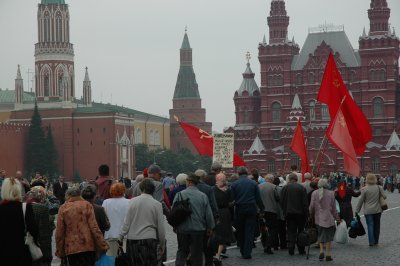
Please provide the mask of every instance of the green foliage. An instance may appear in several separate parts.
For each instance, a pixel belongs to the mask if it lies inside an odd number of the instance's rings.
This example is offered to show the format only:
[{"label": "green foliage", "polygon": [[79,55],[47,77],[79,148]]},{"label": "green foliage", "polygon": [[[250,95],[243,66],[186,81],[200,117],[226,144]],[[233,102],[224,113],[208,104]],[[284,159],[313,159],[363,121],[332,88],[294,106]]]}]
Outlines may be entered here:
[{"label": "green foliage", "polygon": [[174,176],[180,173],[186,173],[193,172],[198,169],[203,169],[208,172],[210,169],[212,162],[212,158],[208,157],[197,155],[192,154],[188,149],[180,149],[179,151],[175,152],[169,149],[162,149],[150,150],[147,145],[143,144],[139,144],[135,146],[136,169],[140,171],[154,163],[158,164],[164,171],[173,173]]},{"label": "green foliage", "polygon": [[57,153],[55,147],[52,132],[50,125],[46,137],[45,133],[42,127],[42,122],[41,117],[39,113],[37,103],[35,103],[35,108],[31,120],[31,125],[29,129],[27,142],[26,149],[26,163],[25,167],[26,171],[30,176],[37,172],[44,174],[48,176],[51,181],[57,176],[58,169],[57,168]]}]

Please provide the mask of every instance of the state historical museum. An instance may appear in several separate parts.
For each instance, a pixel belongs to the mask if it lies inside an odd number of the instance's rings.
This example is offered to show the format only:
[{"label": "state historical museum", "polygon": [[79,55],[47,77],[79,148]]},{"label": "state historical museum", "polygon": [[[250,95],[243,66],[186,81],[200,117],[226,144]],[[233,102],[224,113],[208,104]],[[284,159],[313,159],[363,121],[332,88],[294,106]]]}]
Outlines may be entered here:
[{"label": "state historical museum", "polygon": [[[347,88],[368,119],[373,131],[373,139],[368,143],[365,153],[358,158],[362,173],[372,172],[383,175],[390,174],[395,175],[400,169],[400,142],[398,132],[400,132],[400,87],[398,62],[400,53],[399,40],[394,30],[389,27],[390,10],[386,0],[371,0],[368,16],[370,21],[369,31],[360,29],[359,46],[357,50],[353,48],[342,26],[337,27],[325,25],[310,30],[302,48],[287,36],[289,21],[284,0],[272,0],[270,13],[268,17],[269,41],[263,40],[258,46],[259,52],[258,57],[261,67],[261,87],[257,86],[249,62],[243,76],[243,81],[234,96],[236,124],[225,131],[235,133],[235,150],[243,157],[250,168],[258,168],[263,173],[287,172],[292,164],[300,165],[298,157],[289,148],[297,120],[301,120],[306,138],[310,163],[315,173],[326,173],[343,170],[343,155],[329,143],[325,149],[320,149],[330,118],[327,106],[316,101],[317,95],[327,59],[330,52],[334,55],[335,61]],[[314,163],[320,150],[318,162]]]}]

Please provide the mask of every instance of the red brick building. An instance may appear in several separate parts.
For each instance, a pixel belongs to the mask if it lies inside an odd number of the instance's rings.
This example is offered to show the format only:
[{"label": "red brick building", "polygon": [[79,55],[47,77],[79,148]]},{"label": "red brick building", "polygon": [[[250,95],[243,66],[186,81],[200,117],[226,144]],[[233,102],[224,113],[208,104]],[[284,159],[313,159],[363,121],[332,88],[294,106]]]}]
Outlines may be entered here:
[{"label": "red brick building", "polygon": [[192,62],[192,49],[190,45],[187,33],[185,33],[180,51],[180,66],[174,93],[173,100],[173,108],[169,110],[170,116],[170,133],[171,149],[176,150],[183,148],[187,148],[193,153],[197,154],[197,151],[185,133],[176,121],[175,117],[182,121],[192,124],[207,132],[211,133],[212,124],[210,122],[206,122],[206,110],[202,108],[200,96]]},{"label": "red brick building", "polygon": [[299,164],[298,158],[289,148],[297,120],[301,118],[306,136],[310,162],[316,172],[326,172],[336,170],[343,170],[343,155],[335,148],[329,144],[324,152],[319,154],[321,162],[320,166],[314,164],[330,119],[327,106],[316,101],[317,95],[328,55],[332,52],[345,84],[356,102],[367,116],[373,131],[373,139],[367,146],[366,152],[358,158],[363,172],[371,172],[385,174],[393,174],[400,170],[400,141],[398,137],[400,116],[399,40],[394,30],[389,27],[390,9],[385,0],[372,0],[368,12],[370,25],[368,33],[364,30],[359,39],[359,46],[357,50],[353,48],[345,33],[344,28],[325,25],[318,28],[310,29],[304,44],[301,48],[294,40],[290,41],[287,35],[289,23],[289,17],[286,12],[284,0],[272,0],[270,14],[268,18],[269,34],[269,43],[264,39],[259,45],[259,60],[261,67],[261,87],[257,86],[249,62],[245,71],[242,84],[234,96],[236,125],[226,130],[235,133],[235,150],[243,155],[249,167],[257,167],[264,172],[278,172],[287,171],[292,164]]}]

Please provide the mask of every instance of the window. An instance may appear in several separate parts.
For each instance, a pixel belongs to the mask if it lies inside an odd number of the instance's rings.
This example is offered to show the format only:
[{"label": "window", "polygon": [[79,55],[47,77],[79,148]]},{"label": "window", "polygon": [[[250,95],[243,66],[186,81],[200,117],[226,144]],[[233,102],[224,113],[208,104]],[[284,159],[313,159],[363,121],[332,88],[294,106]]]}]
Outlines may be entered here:
[{"label": "window", "polygon": [[301,85],[303,83],[302,76],[301,74],[297,74],[296,77],[296,83],[297,85]]},{"label": "window", "polygon": [[381,136],[382,134],[382,129],[380,128],[374,128],[374,136]]},{"label": "window", "polygon": [[380,172],[380,159],[379,157],[376,157],[372,158],[372,172],[376,174],[379,174]]},{"label": "window", "polygon": [[394,178],[395,177],[397,172],[398,172],[398,169],[396,164],[391,164],[389,167],[390,176],[391,174]]},{"label": "window", "polygon": [[379,97],[378,97],[373,100],[373,117],[375,118],[379,118],[384,116],[384,110],[383,103],[383,99]]},{"label": "window", "polygon": [[267,169],[268,173],[274,173],[276,171],[275,168],[275,160],[271,160],[273,159],[269,160],[268,159],[267,165]]},{"label": "window", "polygon": [[328,110],[328,106],[326,104],[322,104],[321,107],[321,114],[322,120],[329,120],[330,118]]},{"label": "window", "polygon": [[275,140],[279,140],[281,136],[280,133],[280,131],[273,131],[272,134],[273,139]]},{"label": "window", "polygon": [[159,146],[160,144],[160,135],[158,130],[156,130],[154,136],[154,145],[155,145]]},{"label": "window", "polygon": [[48,12],[46,12],[44,16],[44,42],[49,42],[50,40],[50,16]]},{"label": "window", "polygon": [[272,121],[275,122],[280,122],[281,118],[281,105],[278,103],[276,102],[272,104]]},{"label": "window", "polygon": [[151,128],[150,133],[149,145],[155,145],[154,134],[154,132]]},{"label": "window", "polygon": [[57,13],[56,18],[56,40],[57,42],[61,42],[62,40],[62,21],[61,14],[59,13]]},{"label": "window", "polygon": [[309,84],[314,84],[315,82],[315,77],[314,73],[309,73]]},{"label": "window", "polygon": [[370,81],[382,81],[386,80],[386,71],[383,69],[371,69],[369,73],[369,77]]},{"label": "window", "polygon": [[50,88],[49,76],[47,73],[46,76],[44,78],[44,94],[45,98],[47,96],[49,96],[50,89],[49,86]]},{"label": "window", "polygon": [[311,102],[310,100],[309,107],[309,112],[310,120],[313,121],[315,120],[315,106],[316,104],[314,100],[312,100]]},{"label": "window", "polygon": [[247,123],[249,122],[249,113],[247,109],[245,109],[244,112],[244,121],[242,122]]},{"label": "window", "polygon": [[299,166],[299,156],[298,158],[297,154],[291,154],[291,165],[294,165]]}]

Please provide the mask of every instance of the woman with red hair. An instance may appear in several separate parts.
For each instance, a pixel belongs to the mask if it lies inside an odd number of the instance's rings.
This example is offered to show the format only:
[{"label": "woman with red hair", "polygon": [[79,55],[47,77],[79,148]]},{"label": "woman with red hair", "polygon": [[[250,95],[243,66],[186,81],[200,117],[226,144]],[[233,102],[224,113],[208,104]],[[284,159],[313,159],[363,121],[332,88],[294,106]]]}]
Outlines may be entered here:
[{"label": "woman with red hair", "polygon": [[107,199],[103,202],[103,206],[109,218],[110,224],[111,225],[109,230],[105,232],[105,238],[108,243],[110,247],[107,253],[108,256],[117,256],[118,246],[118,242],[120,235],[120,233],[128,208],[129,199],[124,198],[126,188],[123,183],[116,183],[111,186],[110,191],[111,198]]}]

